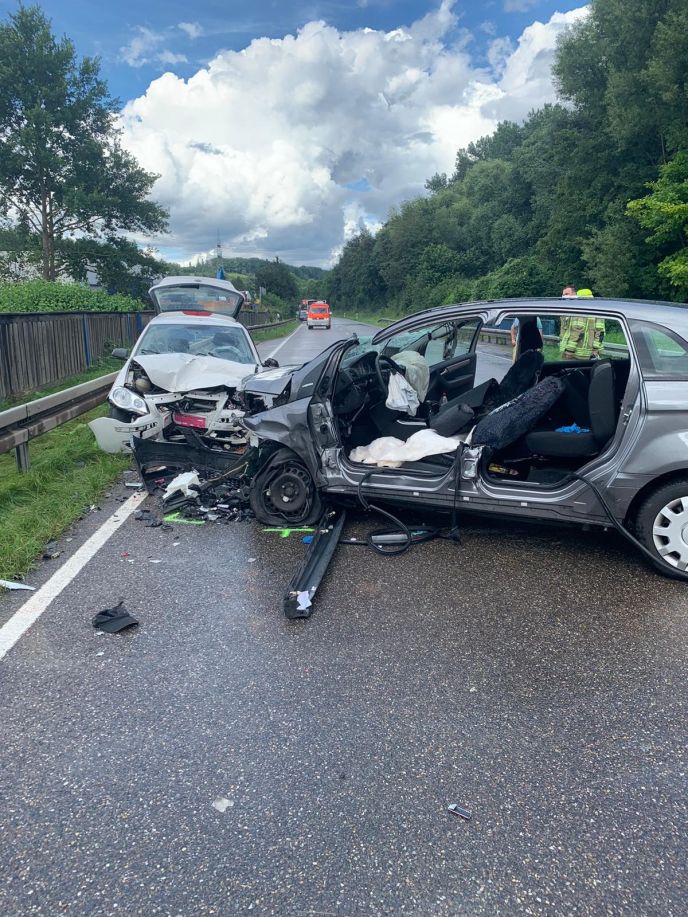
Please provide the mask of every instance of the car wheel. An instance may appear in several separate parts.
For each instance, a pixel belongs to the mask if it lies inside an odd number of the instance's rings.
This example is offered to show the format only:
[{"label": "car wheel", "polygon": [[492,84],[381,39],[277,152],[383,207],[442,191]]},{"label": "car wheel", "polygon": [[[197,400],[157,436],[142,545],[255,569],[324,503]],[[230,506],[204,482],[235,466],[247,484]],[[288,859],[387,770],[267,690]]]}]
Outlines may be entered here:
[{"label": "car wheel", "polygon": [[121,409],[111,404],[108,406],[108,417],[109,417],[122,422],[131,423],[133,415],[131,413]]},{"label": "car wheel", "polygon": [[659,487],[648,495],[640,506],[635,519],[635,535],[656,558],[655,565],[661,572],[670,577],[676,577],[688,569],[688,478],[683,478]]},{"label": "car wheel", "polygon": [[259,522],[271,526],[294,526],[307,525],[317,522],[322,514],[322,502],[310,472],[302,462],[295,456],[271,462],[254,478],[250,488],[249,499],[251,508]]}]

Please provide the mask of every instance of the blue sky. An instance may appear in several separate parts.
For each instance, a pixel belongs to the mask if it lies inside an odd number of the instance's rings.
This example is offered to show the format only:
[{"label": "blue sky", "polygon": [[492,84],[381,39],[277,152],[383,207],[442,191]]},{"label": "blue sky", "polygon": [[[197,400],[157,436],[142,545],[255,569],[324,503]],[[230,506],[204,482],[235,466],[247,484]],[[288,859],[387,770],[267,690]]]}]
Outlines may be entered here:
[{"label": "blue sky", "polygon": [[[147,168],[161,175],[154,193],[171,209],[171,234],[155,242],[166,255],[186,259],[212,248],[218,230],[228,252],[279,256],[296,262],[328,264],[348,236],[364,224],[374,230],[396,204],[423,191],[424,180],[436,170],[451,169],[456,149],[490,130],[503,118],[523,119],[529,109],[554,98],[549,71],[557,36],[584,14],[582,0],[489,0],[483,3],[460,0],[274,0],[217,0],[96,3],[91,0],[46,0],[41,5],[58,33],[65,33],[75,41],[79,55],[98,55],[112,94],[123,102],[123,140]],[[16,2],[0,0],[0,15],[16,9]]]}]

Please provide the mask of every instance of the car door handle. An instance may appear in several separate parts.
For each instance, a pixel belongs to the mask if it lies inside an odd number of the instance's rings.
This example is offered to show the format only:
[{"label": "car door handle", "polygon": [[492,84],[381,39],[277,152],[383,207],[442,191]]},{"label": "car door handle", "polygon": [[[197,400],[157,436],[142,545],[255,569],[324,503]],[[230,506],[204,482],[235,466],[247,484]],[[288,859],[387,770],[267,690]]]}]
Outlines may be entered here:
[{"label": "car door handle", "polygon": [[447,378],[453,375],[457,375],[465,374],[468,370],[467,364],[459,368],[455,367],[450,367],[446,368],[440,372],[441,377]]}]

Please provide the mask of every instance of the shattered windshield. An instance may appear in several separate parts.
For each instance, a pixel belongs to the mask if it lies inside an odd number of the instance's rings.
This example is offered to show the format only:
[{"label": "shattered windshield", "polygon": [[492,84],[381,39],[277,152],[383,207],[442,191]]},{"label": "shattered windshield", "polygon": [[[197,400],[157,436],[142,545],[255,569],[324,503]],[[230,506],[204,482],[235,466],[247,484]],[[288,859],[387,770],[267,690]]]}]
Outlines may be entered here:
[{"label": "shattered windshield", "polygon": [[255,364],[255,359],[242,328],[219,328],[215,326],[194,324],[193,326],[175,325],[150,326],[143,336],[139,347],[136,352],[138,356],[154,354],[174,354],[183,353],[199,356],[210,356],[229,361],[247,364]]},{"label": "shattered windshield", "polygon": [[198,284],[183,285],[158,288],[155,292],[155,297],[161,312],[178,311],[194,309],[233,315],[242,298],[241,293]]}]

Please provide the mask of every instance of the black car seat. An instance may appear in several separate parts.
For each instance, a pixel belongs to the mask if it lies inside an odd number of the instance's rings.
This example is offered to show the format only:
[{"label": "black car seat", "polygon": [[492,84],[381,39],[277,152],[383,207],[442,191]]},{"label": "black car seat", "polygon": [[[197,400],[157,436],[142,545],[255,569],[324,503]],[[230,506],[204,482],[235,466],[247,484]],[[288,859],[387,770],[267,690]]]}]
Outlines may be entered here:
[{"label": "black car seat", "polygon": [[437,413],[430,418],[428,425],[441,435],[450,436],[462,431],[468,425],[475,415],[481,415],[493,408],[512,400],[530,389],[536,382],[545,360],[541,352],[530,350],[521,355],[509,369],[500,383],[493,379],[488,380],[465,394],[451,400],[441,407]]},{"label": "black car seat", "polygon": [[550,430],[535,431],[527,435],[525,439],[526,445],[531,453],[545,457],[582,458],[596,456],[604,447],[616,431],[617,417],[613,367],[610,361],[596,363],[591,372],[588,393],[589,432],[575,433],[567,433]]},{"label": "black car seat", "polygon": [[561,396],[564,390],[564,383],[560,378],[552,376],[546,378],[513,400],[500,406],[479,421],[472,433],[471,446],[484,446],[493,451],[502,450],[522,438],[552,407]]}]

